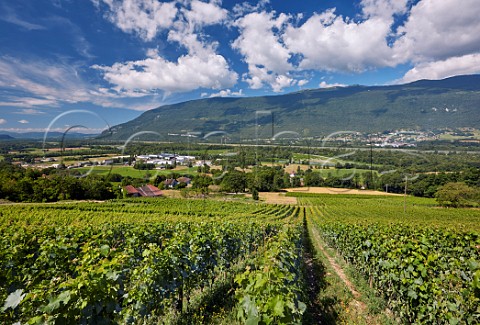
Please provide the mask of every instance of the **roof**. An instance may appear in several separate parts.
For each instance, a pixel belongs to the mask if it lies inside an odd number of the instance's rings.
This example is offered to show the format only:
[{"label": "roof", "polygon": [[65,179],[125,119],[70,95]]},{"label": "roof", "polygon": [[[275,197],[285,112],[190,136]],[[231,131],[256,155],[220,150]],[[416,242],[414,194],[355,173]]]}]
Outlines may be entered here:
[{"label": "roof", "polygon": [[166,179],[164,182],[165,185],[173,185],[177,183],[178,182],[174,179]]},{"label": "roof", "polygon": [[162,196],[162,192],[156,187],[152,185],[148,184],[138,188],[138,192],[139,192],[141,196],[150,197]]},{"label": "roof", "polygon": [[139,192],[136,188],[131,185],[128,185],[124,187],[125,191],[127,191],[127,193],[132,195],[135,194],[139,194]]},{"label": "roof", "polygon": [[187,177],[181,177],[177,178],[177,181],[181,183],[187,183],[191,182],[191,179]]}]

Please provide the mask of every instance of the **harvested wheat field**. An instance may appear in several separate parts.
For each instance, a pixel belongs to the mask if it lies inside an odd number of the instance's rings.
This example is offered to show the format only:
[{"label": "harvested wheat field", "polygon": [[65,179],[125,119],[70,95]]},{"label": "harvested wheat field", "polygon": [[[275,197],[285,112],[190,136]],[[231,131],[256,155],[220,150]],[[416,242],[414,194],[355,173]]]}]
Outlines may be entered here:
[{"label": "harvested wheat field", "polygon": [[369,190],[362,190],[354,189],[340,188],[318,187],[303,187],[299,188],[288,188],[284,191],[291,192],[307,193],[320,194],[344,194],[367,195],[384,195],[397,196],[402,194],[388,193],[379,191]]}]

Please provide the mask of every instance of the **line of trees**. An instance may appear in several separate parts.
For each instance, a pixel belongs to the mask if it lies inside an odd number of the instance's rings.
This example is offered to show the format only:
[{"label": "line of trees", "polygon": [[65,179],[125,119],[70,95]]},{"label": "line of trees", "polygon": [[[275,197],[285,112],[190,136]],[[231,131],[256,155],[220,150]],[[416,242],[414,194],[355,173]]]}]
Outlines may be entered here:
[{"label": "line of trees", "polygon": [[112,185],[105,177],[91,175],[84,177],[75,177],[63,174],[59,170],[51,169],[41,170],[27,169],[5,162],[0,162],[0,198],[16,202],[53,202],[61,200],[101,200],[112,199],[120,196],[120,190]]}]

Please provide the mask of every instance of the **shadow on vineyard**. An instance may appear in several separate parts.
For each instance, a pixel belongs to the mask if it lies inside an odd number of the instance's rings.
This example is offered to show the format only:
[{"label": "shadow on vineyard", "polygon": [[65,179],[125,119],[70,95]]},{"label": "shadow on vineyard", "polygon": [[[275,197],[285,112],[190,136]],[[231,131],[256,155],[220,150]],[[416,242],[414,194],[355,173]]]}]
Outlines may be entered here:
[{"label": "shadow on vineyard", "polygon": [[178,325],[199,324],[197,323],[208,324],[215,323],[215,319],[219,317],[225,317],[225,315],[234,308],[236,303],[234,295],[234,274],[229,273],[220,283],[216,283],[210,288],[205,290],[200,296],[200,298],[190,302],[188,310],[177,315],[176,320],[172,321],[172,325]]},{"label": "shadow on vineyard", "polygon": [[304,276],[307,288],[305,289],[308,296],[307,310],[304,319],[304,324],[333,324],[337,323],[339,314],[335,307],[340,303],[336,296],[328,294],[327,291],[329,284],[326,278],[327,272],[326,267],[316,255],[316,251],[310,235],[308,229],[306,217],[304,215]]}]

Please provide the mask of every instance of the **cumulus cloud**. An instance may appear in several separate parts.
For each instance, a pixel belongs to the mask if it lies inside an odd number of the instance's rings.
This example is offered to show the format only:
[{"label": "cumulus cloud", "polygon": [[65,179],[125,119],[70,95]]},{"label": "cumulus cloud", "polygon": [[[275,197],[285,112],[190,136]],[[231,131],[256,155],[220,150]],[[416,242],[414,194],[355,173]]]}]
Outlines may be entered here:
[{"label": "cumulus cloud", "polygon": [[[238,31],[238,36],[228,44],[240,55],[247,69],[240,77],[251,89],[269,88],[276,93],[293,86],[302,87],[323,72],[361,73],[365,71],[406,64],[413,67],[398,82],[407,82],[423,78],[437,79],[459,74],[479,73],[480,39],[480,7],[477,0],[419,0],[361,0],[358,5],[359,13],[352,17],[342,16],[335,8],[311,14],[292,14],[272,11],[268,0],[259,1],[252,4],[245,2],[236,4],[230,12],[223,8],[220,0],[91,0],[109,21],[122,31],[137,37],[145,42],[146,54],[138,59],[129,59],[106,65],[92,65],[109,85],[94,85],[81,78],[84,62],[78,65],[67,62],[48,62],[41,60],[0,57],[0,86],[14,94],[23,93],[27,95],[0,101],[0,106],[22,109],[17,114],[39,114],[35,108],[58,107],[63,103],[91,102],[106,107],[118,107],[120,100],[127,97],[131,99],[130,108],[143,110],[151,107],[132,100],[202,89],[204,96],[241,96],[242,92],[231,91],[239,79],[237,62],[229,61],[219,41],[224,41],[223,35],[217,38],[208,32],[229,28],[229,35]],[[71,29],[72,40],[77,43],[78,51],[83,48],[85,57],[90,58],[88,43],[79,29],[72,24],[58,18],[53,24]],[[0,18],[27,29],[41,29],[44,27],[26,21],[18,15],[7,11]],[[152,49],[159,40],[172,47],[180,48],[176,55],[174,51]],[[345,85],[322,81],[318,87],[336,87]]]},{"label": "cumulus cloud", "polygon": [[288,72],[295,68],[289,62],[291,55],[288,49],[282,44],[281,40],[280,31],[284,29],[286,23],[288,22],[289,16],[281,13],[277,18],[273,12],[268,13],[264,11],[251,13],[235,21],[235,26],[239,28],[240,32],[240,36],[232,43],[232,47],[240,52],[248,66],[248,73],[243,79],[254,89],[260,89],[265,83],[271,86],[274,91],[279,91],[283,88],[293,84],[294,80],[288,76]]},{"label": "cumulus cloud", "polygon": [[6,122],[8,121],[2,118],[0,118],[0,125],[8,123]]},{"label": "cumulus cloud", "polygon": [[251,4],[247,2],[241,2],[236,4],[233,8],[233,12],[235,16],[236,17],[240,17],[244,16],[249,13],[256,12],[265,11],[266,7],[269,3],[271,1],[267,0],[260,0],[254,5]]},{"label": "cumulus cloud", "polygon": [[302,59],[299,65],[299,69],[309,69],[329,71],[362,72],[368,69],[395,65],[396,63],[393,57],[393,52],[386,42],[386,38],[389,34],[393,18],[387,19],[375,16],[361,22],[356,22],[335,14],[334,8],[320,14],[315,14],[298,27],[290,26],[286,29],[283,39],[289,50],[301,55]]},{"label": "cumulus cloud", "polygon": [[407,10],[408,0],[362,0],[361,3],[363,16],[367,18],[372,17],[382,17],[387,20],[390,20],[393,15],[404,14]]},{"label": "cumulus cloud", "polygon": [[473,74],[480,73],[480,54],[472,54],[459,57],[454,57],[439,61],[421,63],[416,66],[407,72],[397,83],[406,83],[422,79],[429,79],[433,80],[437,79],[441,79],[457,75],[468,74]]},{"label": "cumulus cloud", "polygon": [[109,20],[124,32],[137,34],[138,36],[147,41],[151,40],[161,31],[171,27],[178,12],[175,2],[162,2],[155,0],[92,0],[94,4],[98,7],[102,4],[106,5],[109,10],[106,14],[107,19]]},{"label": "cumulus cloud", "polygon": [[30,122],[27,120],[24,119],[17,121],[22,124],[27,124]]},{"label": "cumulus cloud", "polygon": [[[218,1],[205,2],[194,0],[190,2],[178,2],[178,9],[175,5],[171,8],[158,7],[158,2],[153,0],[125,0],[121,2],[109,0],[102,0],[109,6],[111,13],[109,17],[115,17],[110,20],[126,32],[134,32],[147,41],[153,39],[161,28],[169,27],[167,42],[176,43],[187,50],[187,54],[183,54],[176,59],[170,60],[162,56],[157,50],[151,49],[147,50],[147,57],[142,60],[118,62],[110,66],[93,65],[93,68],[102,72],[105,80],[113,85],[113,89],[120,94],[124,95],[129,92],[135,94],[150,94],[162,91],[169,93],[186,92],[201,88],[219,89],[231,87],[235,84],[238,78],[237,73],[231,70],[227,61],[223,56],[216,53],[217,42],[207,40],[201,29],[209,25],[220,24],[226,20],[228,12],[220,6]],[[166,15],[167,20],[159,20],[160,16],[152,20],[150,25],[142,25],[144,16],[152,15],[153,6],[159,11],[167,10],[170,14]],[[134,10],[130,12],[130,20],[135,28],[123,28],[124,19],[118,14],[125,11],[130,6],[134,6]],[[171,14],[173,9],[175,7],[175,14]]]},{"label": "cumulus cloud", "polygon": [[409,82],[421,79],[440,79],[456,75],[480,73],[480,19],[480,7],[476,0],[462,0],[461,2],[449,0],[439,1],[423,0],[413,6],[405,24],[398,29],[399,37],[394,46],[394,50],[401,61],[412,63],[413,67],[401,79],[394,81],[400,83]]},{"label": "cumulus cloud", "polygon": [[[252,89],[262,88],[265,84],[270,85],[274,91],[280,91],[286,87],[305,83],[292,77],[296,72],[304,70],[361,73],[367,70],[398,66],[399,64],[412,63],[415,67],[404,76],[405,81],[424,77],[439,78],[451,75],[478,72],[475,67],[476,57],[480,52],[480,7],[476,0],[465,0],[461,2],[450,0],[440,1],[422,0],[414,4],[407,0],[362,0],[360,3],[361,15],[352,18],[339,15],[334,8],[306,17],[295,17],[263,11],[250,13],[236,20],[235,26],[239,27],[240,35],[231,45],[240,52],[248,66],[248,73],[242,77]],[[406,18],[399,27],[395,25],[400,17]]]},{"label": "cumulus cloud", "polygon": [[191,10],[183,10],[185,14],[186,19],[193,24],[197,25],[209,25],[216,24],[221,22],[227,18],[228,11],[220,7],[217,3],[213,2],[209,3],[195,0],[190,3]]},{"label": "cumulus cloud", "polygon": [[444,60],[451,57],[457,57],[480,52],[480,10],[480,6],[477,0],[464,0],[460,1],[450,0],[444,0],[440,1],[432,0],[422,0],[413,7],[405,24],[398,29],[400,36],[394,46],[396,53],[404,61],[410,60],[414,62],[431,61]]},{"label": "cumulus cloud", "polygon": [[[295,72],[307,70],[326,71],[335,71],[360,73],[366,70],[394,66],[401,62],[386,39],[392,36],[392,26],[394,22],[394,16],[407,13],[407,0],[363,0],[360,4],[363,13],[358,20],[338,15],[334,8],[315,14],[305,20],[302,14],[296,17],[282,13],[255,11],[242,16],[235,21],[234,26],[238,27],[240,35],[232,44],[233,48],[240,52],[248,66],[248,72],[243,78],[253,90],[268,85],[275,91],[280,91],[285,88],[297,84],[301,86],[306,82],[294,78]],[[241,13],[255,8],[248,6],[238,6],[236,12]]]},{"label": "cumulus cloud", "polygon": [[104,72],[104,78],[120,90],[130,90],[151,91],[159,89],[169,92],[178,92],[194,90],[200,88],[209,88],[218,89],[230,87],[235,84],[237,78],[237,74],[229,69],[228,64],[223,56],[212,53],[205,56],[200,56],[188,55],[182,56],[175,62],[168,61],[160,57],[148,58],[144,60],[132,61],[124,63],[117,63],[110,67],[93,66],[98,69]]}]

